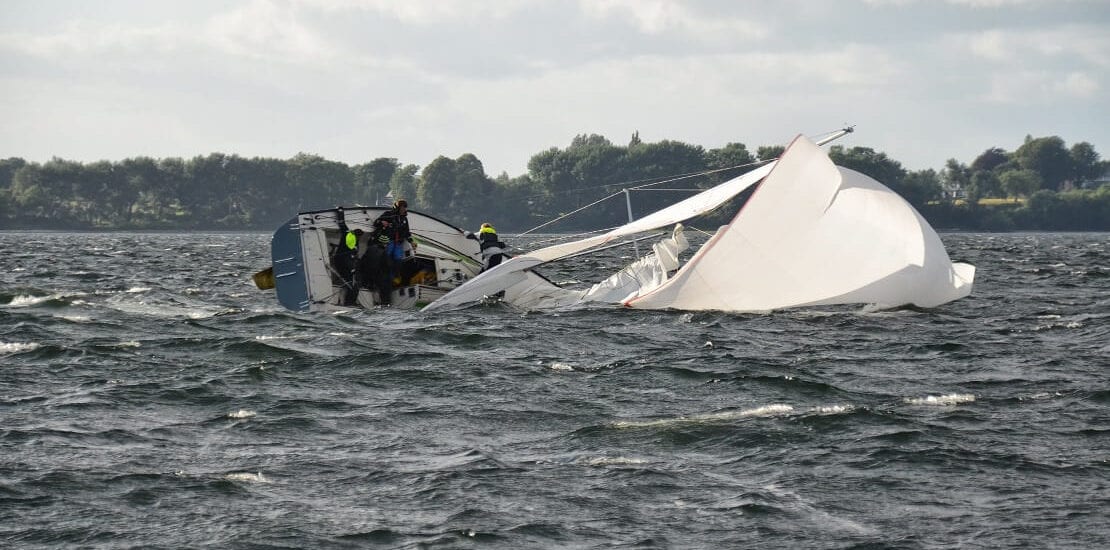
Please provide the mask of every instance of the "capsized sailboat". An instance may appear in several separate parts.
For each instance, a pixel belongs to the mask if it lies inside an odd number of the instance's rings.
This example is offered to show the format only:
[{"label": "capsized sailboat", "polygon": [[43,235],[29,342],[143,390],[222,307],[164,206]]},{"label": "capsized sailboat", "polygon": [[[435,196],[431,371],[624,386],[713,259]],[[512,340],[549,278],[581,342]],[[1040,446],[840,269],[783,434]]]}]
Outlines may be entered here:
[{"label": "capsized sailboat", "polygon": [[[835,165],[819,145],[799,135],[776,161],[603,234],[533,250],[474,277],[422,308],[428,312],[462,306],[495,296],[511,306],[528,309],[571,306],[596,302],[622,305],[630,308],[754,312],[832,304],[871,304],[882,307],[913,305],[929,309],[970,294],[976,269],[969,264],[952,262],[935,231],[911,205],[890,189],[866,175]],[[533,270],[543,264],[597,249],[627,237],[672,226],[671,235],[655,244],[652,252],[586,291],[558,287]],[[730,222],[720,228],[681,266],[678,255],[689,246],[681,223],[713,210],[757,183],[758,187]]]},{"label": "capsized sailboat", "polygon": [[[336,271],[332,259],[344,240],[346,231],[362,230],[365,236],[357,238],[357,254],[360,258],[365,252],[374,221],[389,208],[359,206],[302,212],[277,228],[271,239],[271,267],[254,275],[256,285],[263,289],[274,288],[279,302],[288,309],[295,311],[326,311],[346,308],[343,303],[348,291],[355,295],[356,307],[370,308],[380,304],[380,292],[365,286],[368,281],[354,280]],[[389,290],[392,308],[415,309],[434,301],[478,274],[483,266],[478,242],[461,229],[427,214],[408,211],[409,227],[417,243],[415,252],[407,243]]]}]

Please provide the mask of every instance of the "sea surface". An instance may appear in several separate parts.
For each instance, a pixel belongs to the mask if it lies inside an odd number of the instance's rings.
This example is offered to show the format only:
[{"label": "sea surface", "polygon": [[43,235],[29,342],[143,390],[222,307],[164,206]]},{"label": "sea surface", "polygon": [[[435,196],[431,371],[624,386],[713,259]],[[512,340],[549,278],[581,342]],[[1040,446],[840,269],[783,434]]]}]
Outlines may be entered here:
[{"label": "sea surface", "polygon": [[[640,548],[1110,548],[1110,233],[942,234],[952,259],[978,266],[973,295],[932,310],[871,311],[856,306],[750,314],[651,312],[604,307],[555,312],[519,312],[495,304],[436,314],[389,310],[299,315],[281,309],[272,292],[255,290],[249,276],[269,263],[268,233],[113,233],[1,232],[0,245],[0,548]],[[546,272],[556,282],[584,284],[627,259],[627,249],[594,260],[582,258]]]}]

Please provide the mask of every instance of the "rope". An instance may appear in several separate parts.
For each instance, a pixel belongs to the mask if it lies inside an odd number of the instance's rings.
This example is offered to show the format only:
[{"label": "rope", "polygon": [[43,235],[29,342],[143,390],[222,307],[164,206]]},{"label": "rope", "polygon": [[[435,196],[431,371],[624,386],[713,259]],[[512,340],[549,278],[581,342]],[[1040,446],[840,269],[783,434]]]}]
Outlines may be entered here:
[{"label": "rope", "polygon": [[[646,188],[654,186],[712,174],[742,168],[759,166],[768,162],[763,160],[729,167],[684,174],[654,182],[626,188],[630,190],[642,190],[661,191]],[[598,200],[567,213],[524,232],[519,235],[526,235],[563,220],[571,216],[624,193],[624,188]],[[644,180],[633,180],[627,182],[608,184],[592,187],[569,190],[565,192],[575,192],[619,186]],[[664,189],[668,191],[692,191],[701,192],[705,189]]]}]

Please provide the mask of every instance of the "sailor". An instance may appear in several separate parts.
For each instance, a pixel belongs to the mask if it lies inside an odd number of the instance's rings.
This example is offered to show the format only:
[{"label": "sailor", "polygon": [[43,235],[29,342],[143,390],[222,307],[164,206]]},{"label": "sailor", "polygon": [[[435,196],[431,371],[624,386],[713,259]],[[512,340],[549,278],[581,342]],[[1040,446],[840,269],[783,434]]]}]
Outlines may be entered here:
[{"label": "sailor", "polygon": [[384,212],[378,217],[378,221],[388,222],[387,229],[390,240],[390,252],[393,260],[400,260],[404,258],[404,245],[407,241],[411,246],[414,253],[416,249],[416,245],[411,233],[407,216],[407,200],[401,199],[394,203],[393,208]]},{"label": "sailor", "polygon": [[391,242],[391,222],[380,217],[372,223],[374,228],[368,240],[366,251],[359,263],[359,269],[363,274],[363,279],[368,287],[372,287],[378,290],[380,305],[391,305],[392,283],[391,270],[392,264],[386,251]]},{"label": "sailor", "polygon": [[348,230],[346,224],[342,223],[340,227],[342,237],[337,245],[332,261],[333,268],[343,283],[342,298],[342,305],[347,306],[355,305],[358,292],[355,269],[357,260],[358,239],[362,232],[360,229]]},{"label": "sailor", "polygon": [[488,222],[482,224],[476,237],[474,234],[468,234],[468,238],[474,238],[479,241],[483,262],[483,272],[500,264],[505,256],[505,250],[507,246],[499,240],[495,228]]}]

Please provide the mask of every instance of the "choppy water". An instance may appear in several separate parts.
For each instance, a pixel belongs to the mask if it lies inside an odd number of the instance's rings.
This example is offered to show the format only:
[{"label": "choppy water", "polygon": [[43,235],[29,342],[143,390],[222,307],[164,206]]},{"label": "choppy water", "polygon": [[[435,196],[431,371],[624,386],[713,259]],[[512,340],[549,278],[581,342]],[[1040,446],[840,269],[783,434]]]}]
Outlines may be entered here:
[{"label": "choppy water", "polygon": [[[254,290],[248,276],[268,263],[268,234],[0,233],[0,547],[452,548],[1110,548],[1110,234],[944,234],[952,258],[978,266],[974,295],[935,310],[870,312],[847,308],[740,315],[591,309],[571,312],[518,314],[492,305],[431,316],[402,311],[304,315],[284,312],[270,294]],[[556,280],[585,280],[592,265],[582,264],[551,273]]]}]

